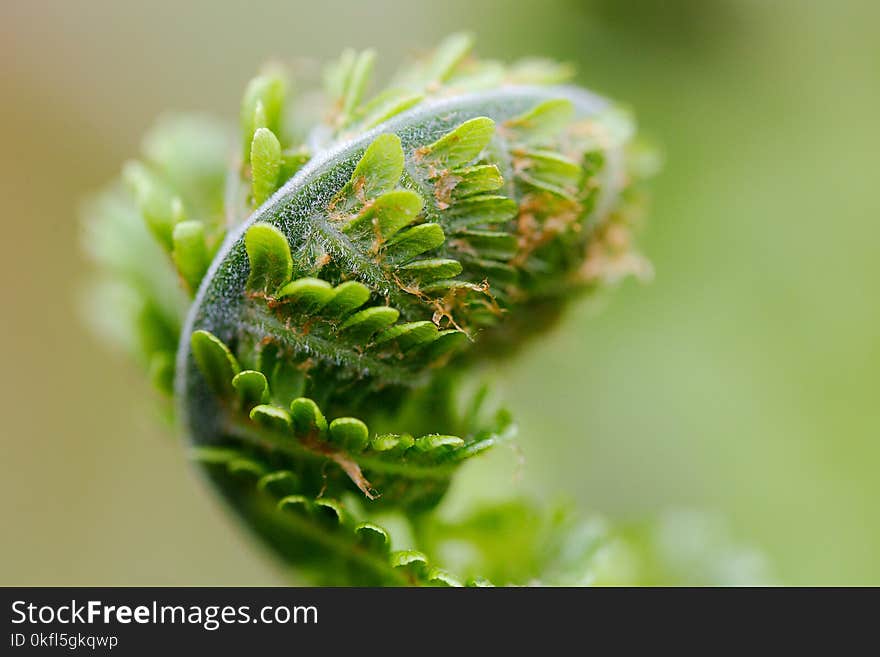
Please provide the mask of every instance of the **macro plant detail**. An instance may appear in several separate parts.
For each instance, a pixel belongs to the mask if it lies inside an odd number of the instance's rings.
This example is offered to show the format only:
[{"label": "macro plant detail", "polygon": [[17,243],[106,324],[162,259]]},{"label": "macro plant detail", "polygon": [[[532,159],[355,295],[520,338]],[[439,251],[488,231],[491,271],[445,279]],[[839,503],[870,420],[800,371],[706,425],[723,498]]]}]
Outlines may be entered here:
[{"label": "macro plant detail", "polygon": [[93,202],[85,242],[101,272],[89,298],[102,329],[137,355],[188,438],[191,456],[229,505],[279,556],[315,583],[342,585],[437,585],[630,583],[655,577],[666,568],[652,525],[615,528],[560,508],[545,510],[524,500],[477,508],[466,518],[451,522],[436,512],[461,464],[514,437],[515,425],[507,410],[488,408],[486,387],[473,383],[487,363],[507,357],[553,325],[569,302],[650,268],[631,243],[641,213],[639,182],[646,169],[629,116],[604,98],[565,83],[572,73],[566,66],[535,58],[508,66],[474,57],[470,37],[456,34],[398,73],[384,91],[367,95],[375,53],[347,51],[325,71],[322,93],[295,93],[285,71],[271,67],[248,83],[240,109],[240,144],[234,144],[223,124],[200,116],[163,119],[145,141],[143,159],[125,165],[123,181]]}]

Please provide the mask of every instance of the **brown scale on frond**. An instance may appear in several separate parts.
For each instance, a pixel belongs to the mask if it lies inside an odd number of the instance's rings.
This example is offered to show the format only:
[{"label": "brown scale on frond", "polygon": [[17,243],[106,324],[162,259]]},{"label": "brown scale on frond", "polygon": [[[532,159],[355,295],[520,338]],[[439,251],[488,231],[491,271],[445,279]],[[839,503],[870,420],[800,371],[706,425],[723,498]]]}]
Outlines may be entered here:
[{"label": "brown scale on frond", "polygon": [[[413,151],[413,158],[416,163],[421,163],[424,158],[431,152],[430,146],[423,146],[418,148]],[[431,164],[429,166],[428,177],[432,178],[436,175],[436,171]]]},{"label": "brown scale on frond", "polygon": [[445,318],[450,326],[469,335],[455,320],[453,314],[453,303],[444,296],[443,298],[434,300],[432,304],[435,309],[431,321],[440,328],[443,328],[441,323]]},{"label": "brown scale on frond", "polygon": [[634,250],[632,232],[621,215],[612,214],[606,222],[596,228],[586,248],[584,261],[577,274],[577,278],[585,283],[606,282],[615,282],[628,275],[633,275],[640,279],[650,278],[653,272],[652,268],[648,260]]},{"label": "brown scale on frond", "polygon": [[297,369],[302,372],[306,374],[312,369],[314,368],[316,364],[313,358],[309,357],[297,365]]},{"label": "brown scale on frond", "polygon": [[269,309],[274,309],[284,302],[263,291],[247,291],[246,296],[250,299],[259,300],[265,303]]},{"label": "brown scale on frond", "polygon": [[304,337],[310,334],[313,327],[317,320],[315,317],[308,317],[305,322],[301,325],[300,332]]},{"label": "brown scale on frond", "polygon": [[574,200],[558,198],[544,192],[525,195],[520,205],[520,210],[517,220],[518,252],[510,262],[513,266],[522,267],[534,251],[553,240],[556,236],[570,230],[579,232],[580,228],[578,221],[582,209],[580,203]]},{"label": "brown scale on frond", "polygon": [[[364,191],[367,181],[366,176],[360,176],[357,180],[353,181],[353,193],[357,200],[365,207],[366,207],[369,202],[367,199]],[[333,216],[336,205],[340,202],[346,200],[346,197],[338,197],[331,200],[327,207],[327,210],[330,215],[330,220],[339,220],[345,216]]]},{"label": "brown scale on frond", "polygon": [[[434,309],[431,321],[440,328],[442,319],[446,318],[451,326],[467,334],[467,333],[455,320],[452,313],[454,309],[453,304],[449,303],[449,293],[440,299],[432,299],[419,288],[417,284],[409,285],[400,280],[396,274],[392,274],[391,278],[400,290],[416,297],[422,301],[430,304]],[[482,286],[473,286],[475,288],[482,288]],[[486,287],[488,290],[488,283],[486,282]]]},{"label": "brown scale on frond", "polygon": [[331,254],[325,252],[320,256],[316,260],[316,266],[319,271],[321,269],[330,263],[333,259]]},{"label": "brown scale on frond", "polygon": [[454,315],[458,310],[466,313],[463,305],[473,291],[481,295],[479,302],[498,317],[504,312],[492,293],[488,280],[484,279],[480,284],[468,283],[449,289],[446,294],[432,302],[435,309],[432,320],[439,328],[443,319],[447,320],[452,327],[465,333],[471,339],[470,333],[455,320]]},{"label": "brown scale on frond", "polygon": [[532,164],[531,160],[525,156],[525,150],[517,148],[512,150],[511,153],[512,158],[511,163],[514,175],[519,176],[526,171]]},{"label": "brown scale on frond", "polygon": [[444,170],[436,178],[434,185],[434,196],[437,207],[441,210],[447,209],[452,203],[452,193],[457,185],[461,182],[462,178],[453,174],[448,170]]},{"label": "brown scale on frond", "polygon": [[[597,149],[605,152],[611,149],[613,141],[606,127],[594,120],[588,119],[582,119],[568,124],[559,145],[560,152],[572,159],[577,160],[587,151]],[[584,142],[593,142],[587,144]]]},{"label": "brown scale on frond", "polygon": [[480,299],[479,303],[497,317],[500,317],[508,311],[500,306],[495,298],[488,289],[488,283],[486,283],[487,288],[485,292],[485,297]]}]

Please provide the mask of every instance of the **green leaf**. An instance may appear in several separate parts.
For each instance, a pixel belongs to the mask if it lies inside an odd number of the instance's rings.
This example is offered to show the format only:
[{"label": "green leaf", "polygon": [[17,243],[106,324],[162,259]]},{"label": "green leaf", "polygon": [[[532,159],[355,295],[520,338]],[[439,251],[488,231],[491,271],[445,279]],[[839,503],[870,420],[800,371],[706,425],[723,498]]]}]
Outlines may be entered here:
[{"label": "green leaf", "polygon": [[436,248],[443,244],[445,240],[445,235],[440,225],[435,223],[424,223],[400,232],[385,244],[385,250],[398,262],[405,262],[423,253]]},{"label": "green leaf", "polygon": [[313,278],[302,278],[290,282],[279,289],[276,294],[277,298],[293,302],[296,306],[304,311],[315,310],[323,306],[334,297],[335,292],[331,284],[324,280]]},{"label": "green leaf", "polygon": [[278,186],[282,162],[281,155],[281,144],[273,132],[267,128],[260,127],[256,129],[251,146],[250,155],[252,182],[252,193],[255,206],[259,206],[264,202],[274,193]]},{"label": "green leaf", "polygon": [[443,295],[452,290],[474,291],[476,286],[472,283],[466,280],[441,280],[432,283],[421,288],[421,292],[431,296]]},{"label": "green leaf", "polygon": [[431,452],[441,450],[443,451],[450,450],[464,446],[465,442],[462,438],[456,436],[433,434],[415,439],[415,448],[423,452]]},{"label": "green leaf", "polygon": [[349,116],[355,109],[359,105],[366,87],[371,77],[376,55],[374,50],[367,50],[362,52],[355,58],[348,75],[343,96],[342,109],[343,116]]},{"label": "green leaf", "polygon": [[332,97],[341,99],[345,91],[346,85],[356,58],[357,54],[353,49],[347,48],[341,54],[338,59],[329,63],[325,68],[323,74],[324,87],[328,95]]},{"label": "green leaf", "polygon": [[424,99],[424,94],[414,93],[410,90],[398,88],[392,88],[384,91],[373,98],[358,110],[358,121],[360,129],[368,130],[416,105]]},{"label": "green leaf", "polygon": [[402,454],[414,445],[414,438],[408,434],[383,434],[374,437],[370,443],[371,450],[381,453],[387,453],[390,455],[397,455]]},{"label": "green leaf", "polygon": [[205,237],[204,225],[200,221],[191,220],[181,222],[174,226],[173,233],[173,249],[172,256],[178,270],[191,291],[196,291],[210,263]]},{"label": "green leaf", "polygon": [[505,127],[511,132],[513,141],[523,144],[545,143],[553,138],[570,123],[574,114],[574,107],[572,101],[562,98],[542,102],[531,110],[505,123]]},{"label": "green leaf", "polygon": [[340,327],[342,334],[348,339],[356,343],[366,342],[371,337],[380,330],[396,322],[399,316],[399,311],[393,308],[385,306],[376,306],[367,308],[352,315]]},{"label": "green leaf", "polygon": [[471,93],[494,89],[505,84],[506,69],[501,62],[490,60],[479,60],[471,59],[467,64],[447,79],[446,84],[460,94]]},{"label": "green leaf", "polygon": [[262,372],[251,370],[245,370],[236,374],[232,380],[232,385],[238,395],[242,408],[248,411],[253,407],[266,401],[268,397],[268,383],[266,377]]},{"label": "green leaf", "polygon": [[[514,284],[519,280],[520,274],[519,269],[507,263],[486,257],[487,258],[473,258],[468,260],[469,267],[479,272],[482,278],[491,278],[495,283],[507,286]],[[488,254],[496,258],[498,254]]]},{"label": "green leaf", "polygon": [[331,204],[333,208],[342,204],[342,209],[349,209],[357,204],[368,201],[395,188],[400,180],[404,165],[404,155],[399,136],[393,134],[381,134],[367,148],[358,163],[349,181],[336,196]]},{"label": "green leaf", "polygon": [[467,33],[456,33],[446,38],[436,49],[427,70],[427,80],[441,82],[449,78],[457,67],[473,48],[474,42],[474,36]]},{"label": "green leaf", "polygon": [[334,288],[334,294],[321,309],[321,313],[333,317],[342,317],[362,306],[369,300],[370,295],[370,291],[366,286],[359,282],[355,281],[347,281],[339,285]]},{"label": "green leaf", "polygon": [[271,399],[275,404],[284,407],[288,407],[292,400],[302,395],[305,388],[305,375],[294,363],[287,359],[286,354],[280,351],[275,344],[271,343],[263,346],[258,355],[258,369],[266,375],[268,380]]},{"label": "green leaf", "polygon": [[527,58],[514,63],[507,71],[507,81],[512,84],[535,85],[555,85],[565,83],[575,76],[575,68],[570,63],[562,63],[543,58]]},{"label": "green leaf", "polygon": [[149,169],[140,162],[133,161],[126,164],[123,171],[123,177],[133,194],[146,224],[149,230],[165,249],[170,252],[173,248],[173,228],[176,220],[173,204],[174,197],[170,189]]},{"label": "green leaf", "polygon": [[412,581],[417,582],[425,579],[428,571],[428,559],[424,553],[414,550],[403,550],[392,553],[390,557],[390,562],[393,568],[398,569],[404,572],[406,577]]},{"label": "green leaf", "polygon": [[260,128],[265,128],[267,123],[266,118],[265,110],[264,106],[262,102],[258,102],[255,107],[253,121],[253,125],[254,131]]},{"label": "green leaf", "polygon": [[466,243],[470,249],[475,251],[485,258],[500,260],[508,260],[516,254],[518,245],[516,236],[507,232],[476,230],[467,230],[456,233],[456,238]]},{"label": "green leaf", "polygon": [[[266,128],[276,135],[282,135],[282,118],[287,86],[286,78],[279,71],[269,71],[252,79],[246,89],[242,102],[240,113],[240,118],[242,133],[243,155],[246,160],[250,153],[255,132],[260,127]],[[258,126],[257,113],[261,115]]]},{"label": "green leaf", "polygon": [[451,259],[426,259],[424,260],[416,260],[400,267],[400,271],[406,274],[409,280],[417,281],[425,284],[435,280],[453,278],[462,272],[462,266],[459,261]]},{"label": "green leaf", "polygon": [[463,585],[461,581],[445,570],[440,568],[435,567],[429,570],[426,580],[430,586],[449,587],[462,587]]},{"label": "green leaf", "polygon": [[191,337],[191,345],[193,356],[207,383],[216,394],[224,398],[230,398],[233,394],[232,379],[241,370],[235,357],[224,343],[210,332],[202,330],[196,330]]},{"label": "green leaf", "polygon": [[390,538],[388,532],[383,528],[375,524],[368,522],[359,523],[355,528],[355,533],[359,544],[365,549],[370,552],[386,555],[390,550]]},{"label": "green leaf", "polygon": [[265,475],[259,480],[257,485],[258,489],[265,492],[278,499],[295,494],[297,490],[300,490],[301,484],[300,478],[294,473],[288,470],[280,470]]},{"label": "green leaf", "polygon": [[305,166],[311,158],[309,151],[304,148],[294,150],[290,150],[282,152],[281,157],[281,165],[278,180],[278,186],[282,185],[295,175],[301,169]]},{"label": "green leaf", "polygon": [[151,383],[159,390],[165,394],[172,395],[174,386],[175,361],[174,354],[170,352],[161,351],[157,351],[150,356],[149,363],[149,375]]},{"label": "green leaf", "polygon": [[421,196],[412,190],[396,190],[385,193],[366,206],[358,216],[343,227],[343,233],[354,234],[371,235],[381,239],[388,239],[394,235],[403,228],[415,221],[422,209],[424,202]]},{"label": "green leaf", "polygon": [[311,500],[303,495],[294,494],[296,495],[289,495],[281,499],[277,504],[277,508],[282,511],[302,516],[308,516],[311,510]]},{"label": "green leaf", "polygon": [[289,246],[286,237],[276,228],[268,224],[254,224],[247,231],[245,238],[245,244],[250,264],[250,272],[247,284],[247,289],[252,292],[261,292],[271,295],[292,277],[293,264]]},{"label": "green leaf", "polygon": [[493,191],[502,187],[504,182],[497,165],[479,165],[467,168],[452,170],[451,175],[458,179],[451,193],[452,199],[457,199]]},{"label": "green leaf", "polygon": [[347,519],[345,512],[341,504],[336,500],[330,498],[318,497],[313,502],[313,509],[317,522],[318,522],[330,528],[336,528],[344,525]]},{"label": "green leaf", "polygon": [[574,198],[578,192],[584,171],[581,166],[562,155],[552,151],[526,151],[516,154],[520,179],[540,189],[554,193],[567,198]]},{"label": "green leaf", "polygon": [[175,191],[184,199],[193,216],[211,226],[222,201],[227,173],[230,144],[228,128],[223,122],[212,120],[200,115],[179,115],[174,114],[161,117],[143,140],[143,151],[152,166],[166,180],[172,183]]},{"label": "green leaf", "polygon": [[464,122],[452,131],[430,145],[418,150],[417,155],[436,168],[445,169],[451,169],[465,165],[477,157],[488,144],[494,134],[495,124],[492,119],[485,117],[477,117]]},{"label": "green leaf", "polygon": [[265,474],[266,470],[265,466],[256,460],[245,457],[231,459],[227,464],[227,470],[230,475],[239,480],[250,482],[257,480]]},{"label": "green leaf", "polygon": [[477,226],[485,226],[507,222],[517,216],[519,209],[515,200],[504,196],[494,195],[482,195],[463,199],[452,204],[444,213],[444,218],[448,226],[455,230]]},{"label": "green leaf", "polygon": [[386,330],[375,339],[375,344],[380,345],[394,340],[404,352],[423,343],[430,342],[436,338],[438,330],[435,324],[429,321],[418,321],[413,322],[398,324]]},{"label": "green leaf", "polygon": [[283,409],[271,405],[261,404],[252,408],[249,414],[251,420],[261,427],[271,431],[283,434],[289,433],[291,426],[291,417],[289,413]]},{"label": "green leaf", "polygon": [[230,448],[203,445],[191,448],[190,453],[190,457],[196,462],[209,465],[220,465],[225,467],[228,463],[241,455],[240,451],[236,449]]},{"label": "green leaf", "polygon": [[276,366],[270,380],[270,390],[272,401],[277,404],[288,406],[292,400],[302,395],[305,390],[306,382],[306,374],[291,364],[284,361],[279,361]]},{"label": "green leaf", "polygon": [[347,450],[354,453],[358,453],[364,450],[369,443],[369,434],[368,427],[360,420],[356,418],[346,417],[334,419],[329,426],[330,439],[337,444],[342,446]]},{"label": "green leaf", "polygon": [[462,347],[468,343],[468,337],[465,332],[455,329],[444,330],[439,332],[434,340],[428,344],[424,345],[418,356],[428,362],[433,362]]},{"label": "green leaf", "polygon": [[298,437],[306,437],[310,436],[322,438],[326,435],[328,428],[327,422],[323,414],[318,406],[313,400],[306,398],[299,398],[292,401],[290,408],[294,431]]},{"label": "green leaf", "polygon": [[148,358],[152,357],[153,353],[165,351],[173,353],[175,349],[175,344],[178,340],[178,327],[174,323],[173,318],[166,315],[158,305],[151,301],[146,301],[138,311],[135,320],[139,343],[144,353]]}]

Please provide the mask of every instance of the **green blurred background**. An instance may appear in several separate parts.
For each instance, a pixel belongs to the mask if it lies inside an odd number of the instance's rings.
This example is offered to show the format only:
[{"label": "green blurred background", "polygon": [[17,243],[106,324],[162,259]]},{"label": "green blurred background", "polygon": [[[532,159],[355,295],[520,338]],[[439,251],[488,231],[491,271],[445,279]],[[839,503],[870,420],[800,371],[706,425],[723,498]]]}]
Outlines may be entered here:
[{"label": "green blurred background", "polygon": [[83,198],[113,176],[156,116],[170,109],[211,111],[233,119],[244,82],[268,56],[329,58],[346,46],[376,46],[387,71],[399,58],[463,27],[477,33],[481,54],[500,57],[543,54],[575,62],[580,82],[633,106],[645,133],[662,145],[667,164],[653,186],[653,211],[642,241],[657,270],[653,284],[626,283],[614,295],[576,307],[565,325],[499,374],[502,395],[518,413],[525,464],[520,476],[515,455],[504,451],[470,467],[453,498],[507,495],[512,490],[574,496],[581,507],[617,518],[641,518],[667,508],[704,508],[728,515],[734,535],[765,550],[780,581],[797,584],[880,583],[880,190],[878,179],[880,96],[880,3],[865,1],[569,1],[231,2],[5,1],[0,7],[3,112],[0,187],[4,207],[2,277],[5,294],[0,332],[5,372],[0,383],[3,419],[0,464],[1,584],[272,584],[284,581],[276,564],[237,531],[186,465],[178,442],[159,416],[147,383],[125,358],[105,350],[81,325],[76,298],[89,269],[79,252],[77,210]]}]

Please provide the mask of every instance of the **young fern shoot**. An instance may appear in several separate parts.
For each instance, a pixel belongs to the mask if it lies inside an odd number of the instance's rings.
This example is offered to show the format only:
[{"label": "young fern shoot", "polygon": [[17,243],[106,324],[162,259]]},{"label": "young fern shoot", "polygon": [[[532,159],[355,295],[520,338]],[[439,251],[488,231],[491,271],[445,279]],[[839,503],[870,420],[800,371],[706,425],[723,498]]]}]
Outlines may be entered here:
[{"label": "young fern shoot", "polygon": [[[129,306],[114,305],[118,320],[129,319],[130,339],[160,389],[170,396],[191,453],[231,508],[282,557],[317,583],[343,585],[427,585],[602,582],[597,554],[614,543],[602,530],[576,550],[560,548],[562,541],[584,533],[568,520],[541,520],[527,503],[510,503],[493,511],[503,533],[521,535],[520,556],[528,566],[493,565],[488,545],[499,539],[466,523],[455,527],[439,520],[434,512],[461,464],[510,439],[515,431],[509,414],[481,409],[484,390],[463,398],[463,379],[482,361],[504,357],[550,325],[567,303],[627,274],[645,274],[648,264],[631,247],[638,172],[628,154],[634,134],[631,119],[610,101],[568,84],[569,67],[538,59],[508,66],[475,58],[470,37],[455,34],[429,56],[406,66],[386,89],[369,96],[368,87],[375,54],[348,51],[325,74],[326,104],[320,120],[287,91],[291,88],[281,70],[267,70],[248,85],[241,107],[240,146],[226,141],[226,131],[203,119],[175,119],[164,122],[146,143],[144,161],[129,163],[124,176],[126,184],[103,199],[89,239],[107,247],[92,249],[109,275],[110,287],[121,288]],[[445,538],[472,542],[487,571],[450,574],[440,553]],[[381,520],[397,513],[413,524],[413,548],[401,550]],[[120,289],[99,291],[112,304]]]}]

